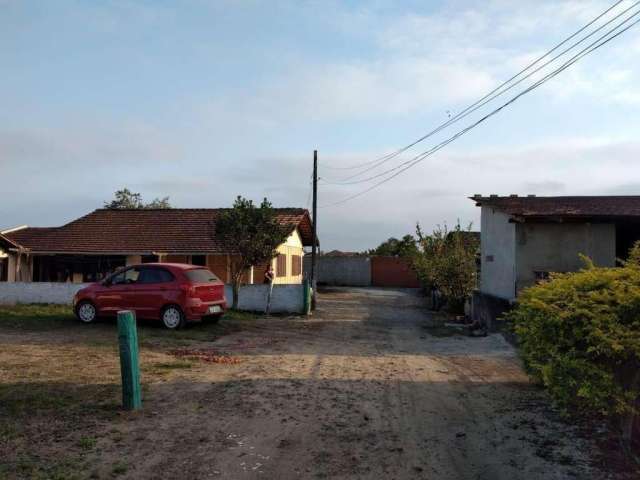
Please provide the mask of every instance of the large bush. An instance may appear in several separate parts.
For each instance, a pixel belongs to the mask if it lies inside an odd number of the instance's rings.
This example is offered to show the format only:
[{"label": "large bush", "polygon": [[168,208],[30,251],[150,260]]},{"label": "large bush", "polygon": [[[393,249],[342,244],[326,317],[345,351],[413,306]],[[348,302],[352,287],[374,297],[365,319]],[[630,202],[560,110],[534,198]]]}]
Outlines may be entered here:
[{"label": "large bush", "polygon": [[419,225],[417,226],[418,250],[412,257],[412,266],[426,290],[435,287],[440,291],[446,299],[449,309],[456,312],[463,311],[465,301],[476,286],[477,280],[477,267],[476,258],[479,246],[478,239],[470,231],[471,225],[464,231],[458,221],[453,230],[448,230],[446,225],[442,227],[438,226],[431,235],[424,235]]},{"label": "large bush", "polygon": [[527,289],[520,294],[517,305],[506,317],[511,320],[520,343],[523,359],[530,373],[546,386],[557,402],[567,410],[606,415],[630,415],[634,409],[634,401],[638,396],[637,376],[640,366],[640,267],[638,263],[640,248],[636,245],[628,262],[619,268],[595,268],[589,261],[581,272],[562,274],[553,274],[550,280]]}]

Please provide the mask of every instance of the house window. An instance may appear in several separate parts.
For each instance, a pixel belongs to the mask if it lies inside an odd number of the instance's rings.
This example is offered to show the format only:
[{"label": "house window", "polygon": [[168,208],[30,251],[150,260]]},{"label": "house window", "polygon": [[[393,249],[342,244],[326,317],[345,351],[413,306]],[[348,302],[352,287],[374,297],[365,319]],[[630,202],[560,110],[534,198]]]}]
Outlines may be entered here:
[{"label": "house window", "polygon": [[548,280],[549,278],[549,272],[547,271],[534,271],[534,276],[536,283],[542,282]]},{"label": "house window", "polygon": [[302,271],[302,257],[299,255],[293,255],[292,258],[292,276],[297,276],[301,275]]},{"label": "house window", "polygon": [[206,255],[192,255],[191,258],[191,263],[192,265],[201,266],[206,266]]},{"label": "house window", "polygon": [[276,268],[276,275],[279,277],[283,277],[287,276],[287,255],[283,254],[279,254],[277,257]]}]

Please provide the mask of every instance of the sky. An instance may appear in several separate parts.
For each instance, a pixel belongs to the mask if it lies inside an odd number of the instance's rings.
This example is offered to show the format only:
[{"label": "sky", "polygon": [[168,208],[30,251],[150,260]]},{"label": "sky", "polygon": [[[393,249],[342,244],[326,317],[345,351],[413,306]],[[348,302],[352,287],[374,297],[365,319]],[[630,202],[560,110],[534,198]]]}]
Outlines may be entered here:
[{"label": "sky", "polygon": [[[601,195],[640,195],[640,25],[589,56],[424,161],[380,187],[341,205],[329,206],[371,185],[329,185],[358,171],[335,169],[361,164],[405,146],[464,109],[613,4],[613,0],[365,1],[125,1],[0,1],[0,228],[17,225],[58,226],[100,207],[124,186],[143,195],[144,200],[168,196],[174,207],[229,207],[238,194],[258,202],[265,196],[277,207],[309,207],[313,149],[318,149],[320,167],[318,230],[323,250],[362,250],[374,247],[389,237],[413,233],[417,222],[427,231],[444,223],[479,226],[479,210],[468,197],[474,194]],[[473,122],[471,116],[387,164],[391,167],[431,147]],[[608,18],[631,5],[625,0]]]}]

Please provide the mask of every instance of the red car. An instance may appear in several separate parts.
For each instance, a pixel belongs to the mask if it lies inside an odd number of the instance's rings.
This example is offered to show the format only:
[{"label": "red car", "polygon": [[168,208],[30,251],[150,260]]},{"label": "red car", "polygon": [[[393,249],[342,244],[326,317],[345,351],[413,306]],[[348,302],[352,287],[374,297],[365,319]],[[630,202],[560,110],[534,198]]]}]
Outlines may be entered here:
[{"label": "red car", "polygon": [[111,275],[101,282],[92,284],[78,291],[74,298],[74,311],[78,319],[85,323],[93,322],[98,316],[115,316],[119,310],[134,310],[137,318],[160,319],[167,328],[174,329],[182,327],[189,321],[199,320],[203,317],[219,318],[227,308],[223,283],[211,272],[205,268],[192,265],[165,263],[147,263],[127,267]]}]

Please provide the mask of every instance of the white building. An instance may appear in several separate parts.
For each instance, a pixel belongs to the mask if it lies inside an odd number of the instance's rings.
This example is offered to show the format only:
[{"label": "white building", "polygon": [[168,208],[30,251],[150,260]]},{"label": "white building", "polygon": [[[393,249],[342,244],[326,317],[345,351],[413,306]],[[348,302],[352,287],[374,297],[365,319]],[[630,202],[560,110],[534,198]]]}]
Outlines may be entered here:
[{"label": "white building", "polygon": [[471,198],[481,209],[481,268],[479,292],[483,299],[481,303],[502,305],[515,299],[519,291],[547,277],[550,272],[567,272],[580,270],[584,264],[580,256],[586,254],[597,266],[614,267],[618,258],[624,258],[634,241],[640,239],[640,196],[541,197],[531,196],[521,197],[514,195],[503,197],[492,195],[488,197],[477,195]]}]

